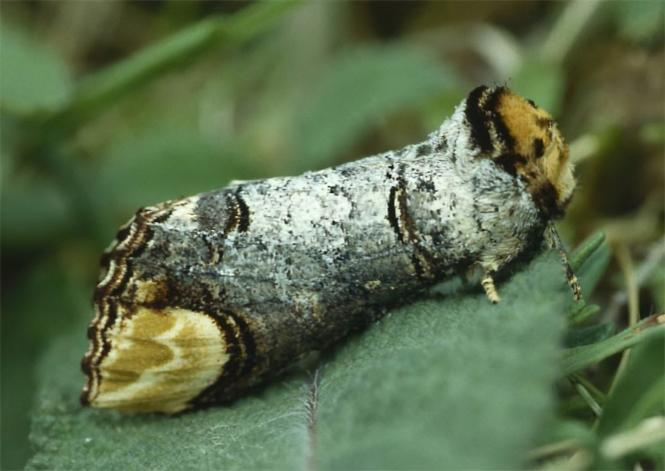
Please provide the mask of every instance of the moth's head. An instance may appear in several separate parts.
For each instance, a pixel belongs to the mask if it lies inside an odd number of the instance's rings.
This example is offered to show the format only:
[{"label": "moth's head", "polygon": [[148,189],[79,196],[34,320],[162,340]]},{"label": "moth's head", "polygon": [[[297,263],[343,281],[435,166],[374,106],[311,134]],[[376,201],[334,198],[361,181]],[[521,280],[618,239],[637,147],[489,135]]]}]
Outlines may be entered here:
[{"label": "moth's head", "polygon": [[547,217],[555,217],[563,214],[576,185],[568,148],[555,122],[549,113],[536,105],[533,101],[525,99],[504,87],[477,87],[468,97],[466,103],[466,116],[471,129],[472,139],[479,147],[483,155],[491,158],[506,171],[521,178],[526,184],[537,205]]}]

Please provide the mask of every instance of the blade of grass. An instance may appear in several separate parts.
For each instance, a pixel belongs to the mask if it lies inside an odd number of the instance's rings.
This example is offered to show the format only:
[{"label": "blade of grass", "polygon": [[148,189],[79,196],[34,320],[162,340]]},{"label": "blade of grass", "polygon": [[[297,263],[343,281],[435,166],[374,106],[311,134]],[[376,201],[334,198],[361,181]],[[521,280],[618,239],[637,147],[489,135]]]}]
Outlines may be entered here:
[{"label": "blade of grass", "polygon": [[612,355],[622,351],[643,341],[646,339],[665,331],[665,314],[659,314],[650,316],[633,326],[606,340],[589,345],[568,349],[563,352],[562,361],[562,375],[568,375],[577,372]]},{"label": "blade of grass", "polygon": [[619,380],[612,394],[605,403],[602,417],[598,427],[598,433],[600,437],[605,438],[629,429],[637,425],[641,420],[654,415],[662,414],[663,408],[663,391],[665,391],[665,377],[662,373],[665,369],[665,359],[663,355],[665,348],[665,332],[660,335],[653,337],[637,346],[633,349],[629,363],[624,374]]},{"label": "blade of grass", "polygon": [[[633,267],[633,262],[630,253],[624,244],[620,244],[616,251],[616,257],[624,277],[628,301],[628,324],[630,328],[636,325],[640,317],[639,310],[639,296],[637,284]],[[617,368],[608,393],[610,396],[615,389],[618,382],[627,366],[630,357],[631,349],[626,349],[622,354],[620,362]]]},{"label": "blade of grass", "polygon": [[570,376],[577,382],[583,385],[592,395],[597,402],[602,405],[606,400],[606,395],[601,391],[589,380],[580,374],[574,374]]},{"label": "blade of grass", "polygon": [[[655,273],[658,268],[662,266],[665,259],[665,236],[659,240],[653,243],[647,250],[646,254],[640,262],[635,266],[635,276],[638,290],[648,283],[649,278]],[[625,289],[620,289],[613,295],[605,315],[607,319],[617,319],[619,312],[628,301],[628,295]]]},{"label": "blade of grass", "polygon": [[600,306],[593,304],[586,304],[580,303],[581,305],[575,309],[569,314],[568,318],[570,325],[577,325],[581,324],[598,313],[600,310]]},{"label": "blade of grass", "polygon": [[584,262],[600,247],[605,240],[605,234],[601,232],[597,232],[580,244],[580,246],[570,255],[570,264],[572,269],[578,271]]},{"label": "blade of grass", "polygon": [[615,332],[615,327],[613,323],[605,322],[607,323],[599,323],[577,328],[569,328],[564,338],[564,347],[571,348],[591,344],[604,340],[612,336]]},{"label": "blade of grass", "polygon": [[586,387],[573,376],[569,376],[569,380],[580,396],[592,411],[596,417],[600,417],[602,413],[602,408],[600,405]]}]

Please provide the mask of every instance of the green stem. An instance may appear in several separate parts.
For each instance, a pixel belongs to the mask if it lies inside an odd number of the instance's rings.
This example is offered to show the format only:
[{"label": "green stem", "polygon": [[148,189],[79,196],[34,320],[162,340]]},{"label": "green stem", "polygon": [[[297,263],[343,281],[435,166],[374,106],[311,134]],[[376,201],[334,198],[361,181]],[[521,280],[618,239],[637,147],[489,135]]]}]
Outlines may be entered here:
[{"label": "green stem", "polygon": [[572,375],[569,379],[573,386],[581,397],[589,407],[592,411],[596,417],[600,417],[602,413],[602,409],[600,405],[586,387],[573,376]]},{"label": "green stem", "polygon": [[581,374],[577,373],[570,376],[575,381],[581,384],[593,395],[594,399],[602,405],[606,400],[606,395],[601,391],[592,383],[586,378]]}]

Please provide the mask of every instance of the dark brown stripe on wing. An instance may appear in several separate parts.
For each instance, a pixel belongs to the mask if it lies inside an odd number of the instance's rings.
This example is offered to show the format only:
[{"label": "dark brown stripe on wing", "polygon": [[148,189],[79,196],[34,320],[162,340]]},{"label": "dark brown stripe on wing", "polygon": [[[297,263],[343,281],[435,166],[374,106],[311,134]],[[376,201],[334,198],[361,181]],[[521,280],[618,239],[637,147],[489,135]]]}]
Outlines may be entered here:
[{"label": "dark brown stripe on wing", "polygon": [[223,332],[226,343],[226,353],[230,356],[225,364],[219,378],[212,384],[216,384],[222,378],[236,378],[241,370],[242,354],[243,348],[241,344],[241,337],[239,328],[232,317],[223,315],[213,315],[211,316]]},{"label": "dark brown stripe on wing", "polygon": [[215,315],[211,315],[221,330],[227,343],[226,352],[230,357],[224,365],[223,370],[215,381],[189,402],[191,408],[201,407],[229,399],[232,394],[231,388],[251,381],[250,370],[256,362],[256,351],[254,339],[249,328],[240,315],[229,310],[225,310]]},{"label": "dark brown stripe on wing", "polygon": [[226,197],[226,203],[228,218],[226,221],[223,231],[224,235],[228,234],[237,228],[239,224],[239,213],[238,208],[237,201],[234,194],[228,194]]},{"label": "dark brown stripe on wing", "polygon": [[409,211],[408,204],[408,197],[406,181],[401,176],[405,170],[400,166],[397,185],[391,188],[389,196],[387,218],[398,236],[399,241],[403,244],[408,244],[412,247],[411,260],[415,272],[418,278],[425,279],[430,279],[433,275],[433,260],[430,254],[421,244],[421,238],[416,226],[415,222]]},{"label": "dark brown stripe on wing", "polygon": [[397,205],[396,198],[399,188],[398,186],[394,186],[390,188],[387,205],[387,216],[386,216],[398,239],[402,243],[404,243],[399,223],[396,212]]},{"label": "dark brown stripe on wing", "polygon": [[397,194],[397,203],[399,207],[399,216],[400,226],[407,236],[407,239],[413,244],[418,244],[420,239],[415,226],[415,223],[409,212],[407,204],[407,196],[406,185],[402,180],[400,190]]},{"label": "dark brown stripe on wing", "polygon": [[256,343],[250,327],[240,315],[227,311],[227,314],[234,319],[238,329],[243,347],[243,364],[238,376],[244,376],[250,373],[256,363]]},{"label": "dark brown stripe on wing", "polygon": [[240,193],[241,189],[238,189],[234,194],[236,200],[236,204],[238,213],[238,232],[245,232],[249,229],[250,221],[250,211],[248,206],[243,198]]}]

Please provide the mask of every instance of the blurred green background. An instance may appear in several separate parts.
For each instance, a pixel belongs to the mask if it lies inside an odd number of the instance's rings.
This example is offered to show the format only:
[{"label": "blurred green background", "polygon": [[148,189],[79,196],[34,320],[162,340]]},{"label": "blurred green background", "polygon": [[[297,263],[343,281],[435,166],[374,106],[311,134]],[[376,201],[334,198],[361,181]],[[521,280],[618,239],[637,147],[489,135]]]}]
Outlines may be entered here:
[{"label": "blurred green background", "polygon": [[80,313],[92,318],[91,295],[96,279],[99,255],[118,227],[140,206],[220,187],[234,179],[262,178],[320,168],[418,141],[440,124],[469,90],[480,84],[506,84],[555,114],[569,142],[580,186],[560,229],[572,245],[596,230],[605,230],[616,257],[597,295],[606,319],[624,325],[628,302],[624,280],[636,279],[642,316],[665,310],[663,255],[665,109],[664,2],[611,2],[590,0],[574,2],[344,2],[250,4],[243,2],[3,2],[0,35],[0,81],[2,200],[2,468],[20,468],[30,455],[28,437],[36,361],[52,338],[81,324]]}]

